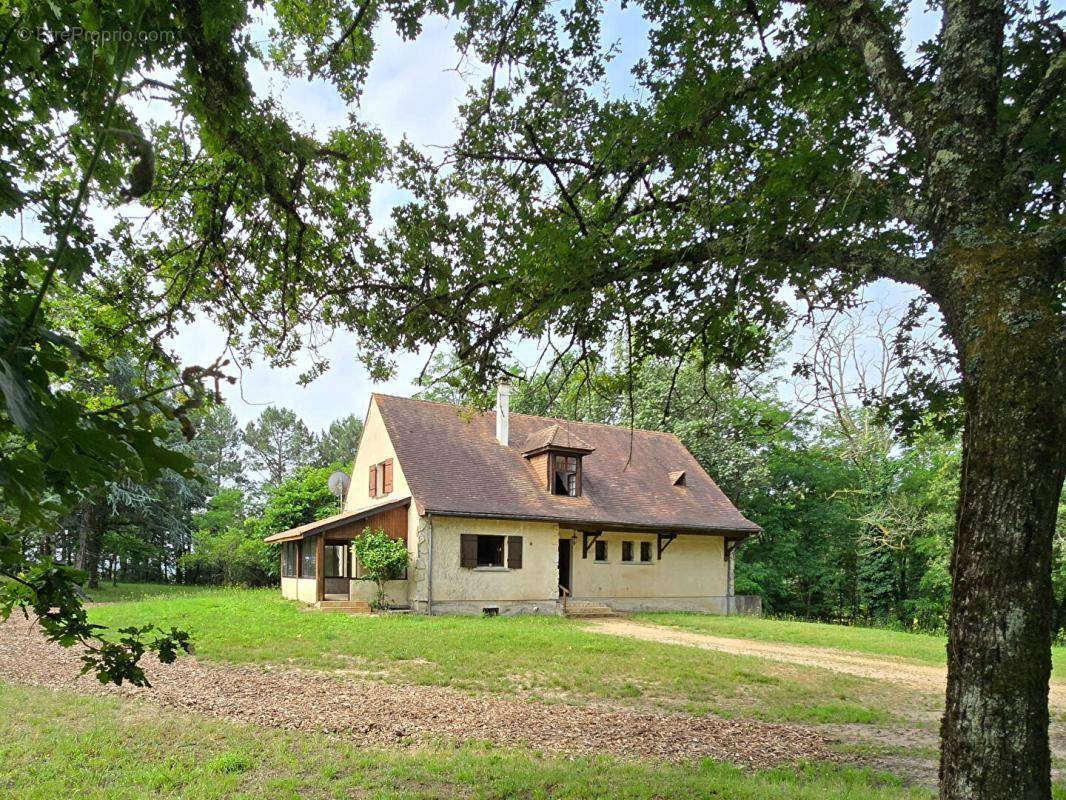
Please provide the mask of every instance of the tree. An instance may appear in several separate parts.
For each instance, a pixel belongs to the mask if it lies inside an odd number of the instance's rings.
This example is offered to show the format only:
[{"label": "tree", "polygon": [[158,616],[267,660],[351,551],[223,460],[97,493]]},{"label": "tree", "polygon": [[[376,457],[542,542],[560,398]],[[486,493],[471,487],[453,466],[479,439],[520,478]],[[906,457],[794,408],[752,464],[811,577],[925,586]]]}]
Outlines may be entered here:
[{"label": "tree", "polygon": [[343,465],[344,470],[350,469],[355,459],[363,429],[363,422],[352,414],[331,422],[330,427],[317,436],[317,462],[318,466],[337,465]]},{"label": "tree", "polygon": [[316,442],[314,436],[303,422],[290,409],[269,407],[263,411],[259,418],[246,426],[243,437],[247,453],[248,467],[264,476],[265,484],[278,486],[301,466],[308,464],[314,456]]},{"label": "tree", "polygon": [[1047,3],[946,2],[940,32],[908,63],[901,54],[903,7],[872,2],[725,2],[694,11],[682,3],[640,3],[649,31],[648,52],[632,69],[637,90],[619,98],[607,82],[610,43],[602,43],[601,4],[579,4],[571,8],[482,1],[467,6],[458,41],[490,70],[463,107],[464,127],[443,171],[409,148],[405,154],[414,202],[394,213],[395,225],[371,263],[350,275],[353,288],[377,278],[375,293],[345,295],[365,341],[385,345],[448,342],[482,385],[501,374],[516,336],[544,337],[557,349],[596,354],[614,331],[628,338],[632,360],[699,348],[705,364],[750,365],[765,361],[774,334],[794,316],[789,297],[810,308],[844,306],[865,283],[884,278],[912,286],[940,316],[960,381],[939,383],[935,352],[914,353],[908,391],[890,399],[902,427],[961,400],[965,412],[964,453],[954,550],[947,703],[942,732],[941,794],[946,798],[1049,798],[1048,692],[1050,668],[1052,532],[1066,465],[1066,335],[1061,301],[1066,233],[1062,219],[1065,53],[1059,15]]},{"label": "tree", "polygon": [[365,528],[362,534],[352,542],[360,563],[367,577],[375,582],[377,589],[375,607],[382,610],[386,605],[385,582],[400,578],[408,565],[409,558],[406,541],[390,538],[384,531]]},{"label": "tree", "polygon": [[[103,680],[145,682],[137,663],[147,645],[169,661],[182,640],[129,629],[119,641],[97,642],[76,594],[79,573],[17,547],[21,531],[75,507],[84,496],[117,479],[151,480],[165,468],[189,473],[192,461],[163,445],[166,419],[181,421],[189,434],[188,414],[226,379],[227,359],[177,368],[164,343],[195,312],[216,320],[229,334],[228,348],[247,361],[252,350],[267,351],[274,363],[286,363],[306,340],[296,333],[323,321],[318,309],[367,228],[370,182],[382,167],[382,137],[355,122],[321,140],[296,130],[271,100],[254,97],[247,64],[257,54],[245,36],[250,4],[120,2],[38,5],[17,0],[7,21],[0,71],[14,98],[0,110],[0,140],[5,156],[0,176],[0,216],[16,234],[0,237],[0,508],[0,573],[9,579],[0,588],[0,614],[19,608],[36,613],[47,636],[60,644],[87,643],[87,661]],[[332,19],[352,30],[319,66],[348,81],[351,98],[373,50],[358,23],[374,24],[378,7],[362,15],[339,8]],[[92,403],[72,383],[78,370],[99,369],[116,352],[139,360],[133,395],[116,402]],[[171,114],[147,113],[149,94],[170,105]],[[282,28],[290,30],[305,18],[281,7]],[[91,211],[106,211],[116,222],[100,230]],[[287,62],[294,50],[279,41],[277,62]],[[123,31],[124,36],[92,36],[96,31]],[[312,374],[325,363],[316,353]]]},{"label": "tree", "polygon": [[194,454],[200,473],[209,483],[215,492],[237,485],[243,480],[241,457],[243,437],[235,415],[225,403],[215,402],[194,417],[196,436],[193,447]]}]

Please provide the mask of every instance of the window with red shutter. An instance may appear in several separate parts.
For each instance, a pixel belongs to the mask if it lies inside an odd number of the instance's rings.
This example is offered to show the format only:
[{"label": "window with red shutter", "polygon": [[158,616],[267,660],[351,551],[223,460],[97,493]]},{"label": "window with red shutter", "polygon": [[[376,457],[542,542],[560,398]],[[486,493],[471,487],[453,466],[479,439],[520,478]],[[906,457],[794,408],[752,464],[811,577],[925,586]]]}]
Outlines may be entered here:
[{"label": "window with red shutter", "polygon": [[386,495],[392,492],[393,488],[393,459],[389,458],[383,464],[383,484],[382,493]]}]

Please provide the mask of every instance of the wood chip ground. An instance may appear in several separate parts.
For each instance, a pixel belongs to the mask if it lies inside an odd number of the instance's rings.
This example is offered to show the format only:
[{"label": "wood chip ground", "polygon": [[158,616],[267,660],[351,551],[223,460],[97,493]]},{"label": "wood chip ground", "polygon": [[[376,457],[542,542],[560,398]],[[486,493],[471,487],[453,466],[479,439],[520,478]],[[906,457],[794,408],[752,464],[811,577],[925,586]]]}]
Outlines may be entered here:
[{"label": "wood chip ground", "polygon": [[489,741],[502,746],[529,746],[538,751],[568,755],[608,754],[664,761],[692,761],[707,757],[747,767],[760,767],[806,760],[838,760],[823,737],[807,727],[705,716],[698,717],[547,703],[520,696],[471,695],[445,687],[389,684],[354,680],[324,672],[273,667],[216,664],[185,657],[168,666],[146,658],[146,671],[153,686],[149,689],[103,686],[92,676],[79,677],[80,661],[77,648],[61,648],[45,641],[31,622],[15,617],[0,626],[0,680],[99,695],[128,697],[167,707],[239,722],[286,729],[327,732],[373,746],[419,746],[442,742]]}]

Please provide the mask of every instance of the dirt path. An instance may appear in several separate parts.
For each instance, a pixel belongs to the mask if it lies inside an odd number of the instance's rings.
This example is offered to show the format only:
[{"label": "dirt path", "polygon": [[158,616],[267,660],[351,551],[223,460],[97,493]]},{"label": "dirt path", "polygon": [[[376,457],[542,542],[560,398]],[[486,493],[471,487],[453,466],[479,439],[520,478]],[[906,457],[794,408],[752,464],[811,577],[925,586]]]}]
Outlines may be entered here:
[{"label": "dirt path", "polygon": [[14,618],[0,625],[0,680],[99,695],[127,697],[172,708],[224,718],[233,721],[290,729],[331,732],[368,745],[418,746],[443,739],[452,741],[487,740],[505,746],[528,745],[538,750],[573,755],[611,754],[683,762],[705,757],[756,767],[808,759],[839,760],[827,747],[827,739],[809,728],[712,717],[694,717],[543,703],[524,697],[471,696],[445,687],[399,685],[350,680],[325,672],[203,663],[187,656],[168,666],[146,659],[145,669],[153,689],[101,686],[93,676],[78,677],[80,665],[78,649],[47,644],[33,624]]},{"label": "dirt path", "polygon": [[[827,648],[721,637],[619,618],[598,620],[589,625],[589,630],[612,635],[632,637],[655,642],[685,645],[812,667],[819,667],[860,677],[893,683],[923,692],[943,693],[946,685],[946,668],[919,664],[900,659],[864,655]],[[1050,703],[1053,710],[1066,710],[1066,685],[1051,684]]]}]

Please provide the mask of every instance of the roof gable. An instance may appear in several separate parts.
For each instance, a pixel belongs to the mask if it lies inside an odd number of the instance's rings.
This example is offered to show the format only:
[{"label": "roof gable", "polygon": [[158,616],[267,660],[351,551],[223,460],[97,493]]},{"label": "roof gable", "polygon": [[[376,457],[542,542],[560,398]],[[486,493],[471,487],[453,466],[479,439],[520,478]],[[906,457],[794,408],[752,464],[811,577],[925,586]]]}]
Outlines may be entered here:
[{"label": "roof gable", "polygon": [[[503,446],[495,439],[495,412],[470,413],[458,406],[375,394],[372,401],[376,403],[412,492],[426,512],[447,515],[546,520],[582,527],[635,528],[682,531],[754,533],[760,528],[743,517],[675,435],[583,422],[568,422],[514,413],[510,415],[511,446]],[[590,450],[584,457],[582,494],[578,497],[550,495],[538,481],[524,455],[530,442],[551,441],[557,436],[581,442]],[[685,471],[685,487],[675,486],[670,473]]]}]

